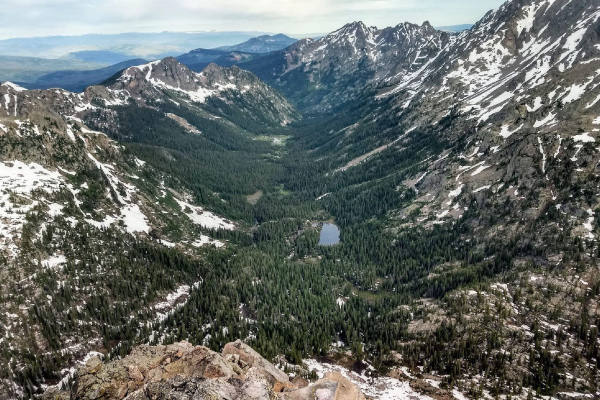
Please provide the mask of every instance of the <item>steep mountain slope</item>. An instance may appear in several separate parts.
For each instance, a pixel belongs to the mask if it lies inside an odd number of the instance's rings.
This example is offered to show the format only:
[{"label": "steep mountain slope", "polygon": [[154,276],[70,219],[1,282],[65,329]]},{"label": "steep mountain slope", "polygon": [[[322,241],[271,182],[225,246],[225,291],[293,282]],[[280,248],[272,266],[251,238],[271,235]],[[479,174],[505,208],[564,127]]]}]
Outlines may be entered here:
[{"label": "steep mountain slope", "polygon": [[[471,30],[460,35],[444,57],[424,66],[418,73],[391,77],[386,81],[391,87],[380,90],[379,97],[392,97],[405,129],[413,128],[417,131],[434,127],[447,139],[454,143],[462,142],[445,160],[434,164],[430,162],[431,170],[416,186],[421,192],[431,192],[433,203],[460,199],[459,194],[472,192],[488,185],[495,192],[499,186],[521,186],[519,192],[530,200],[540,199],[534,208],[544,209],[554,201],[565,204],[573,194],[567,190],[569,183],[587,181],[595,175],[594,147],[600,88],[598,33],[600,9],[594,2],[542,1],[511,1],[489,14]],[[596,205],[584,202],[581,217]],[[450,213],[451,209],[442,206],[438,213]]]},{"label": "steep mountain slope", "polygon": [[217,48],[217,50],[222,50],[228,52],[259,53],[267,53],[284,49],[298,41],[283,34],[278,34],[276,35],[265,35],[250,39],[246,42],[231,46],[222,46]]},{"label": "steep mountain slope", "polygon": [[427,22],[420,26],[408,23],[400,24],[392,28],[379,29],[365,26],[362,22],[354,22],[317,40],[303,39],[286,49],[243,64],[243,68],[250,70],[266,82],[279,89],[302,109],[313,111],[327,111],[351,100],[355,100],[364,93],[366,87],[395,75],[413,73],[439,55],[443,48],[449,44],[452,36],[447,33],[436,30]]},{"label": "steep mountain slope", "polygon": [[[211,67],[197,75],[171,58],[158,62],[126,69],[110,86],[93,86],[78,94],[60,90],[26,90],[10,83],[0,84],[0,227],[2,291],[1,341],[10,344],[4,355],[14,362],[2,365],[0,398],[28,397],[40,389],[40,383],[68,379],[71,366],[93,349],[103,347],[118,355],[128,351],[110,338],[121,336],[124,325],[132,332],[162,320],[187,297],[194,284],[198,286],[211,275],[203,260],[212,249],[225,247],[227,239],[236,242],[246,235],[234,232],[246,222],[233,222],[197,205],[197,200],[231,215],[245,217],[243,209],[231,205],[232,195],[224,191],[234,177],[222,178],[233,167],[204,162],[202,167],[185,175],[167,164],[182,157],[175,144],[188,148],[185,157],[238,157],[241,166],[256,158],[254,165],[236,176],[250,186],[256,183],[243,175],[255,173],[271,145],[253,145],[249,128],[280,127],[295,115],[292,106],[245,70]],[[126,148],[106,135],[144,143],[142,152],[133,143]],[[169,137],[154,144],[149,136],[167,131]],[[184,168],[192,168],[194,160],[177,164]],[[154,121],[144,130],[145,119]],[[148,157],[144,162],[131,153]],[[246,195],[260,188],[251,186]],[[170,112],[158,111],[162,104]],[[233,193],[241,188],[233,184]],[[226,118],[232,108],[236,113]]]},{"label": "steep mountain slope", "polygon": [[[151,223],[152,214],[159,214],[157,210],[152,210],[155,192],[146,193],[148,183],[135,174],[144,170],[146,163],[124,153],[121,147],[101,132],[90,130],[82,121],[88,111],[96,107],[91,105],[101,88],[90,88],[86,93],[76,94],[61,90],[39,91],[27,91],[15,85],[5,83],[0,85],[0,90],[4,103],[0,112],[2,139],[5,144],[2,154],[4,169],[2,175],[5,193],[4,204],[7,222],[4,238],[4,249],[9,252],[3,255],[13,260],[19,255],[17,243],[22,240],[24,216],[39,206],[43,209],[50,204],[49,217],[60,216],[65,205],[50,202],[56,191],[61,192],[60,198],[75,206],[70,217],[71,224],[87,223],[98,228],[116,225],[128,233],[142,232],[149,233],[153,226],[161,226],[162,222]],[[216,225],[207,224],[206,227],[233,227],[231,223],[216,219]],[[155,181],[155,176],[150,185],[167,188]],[[145,215],[142,210],[146,207],[151,214]],[[212,213],[206,213],[207,223]]]}]

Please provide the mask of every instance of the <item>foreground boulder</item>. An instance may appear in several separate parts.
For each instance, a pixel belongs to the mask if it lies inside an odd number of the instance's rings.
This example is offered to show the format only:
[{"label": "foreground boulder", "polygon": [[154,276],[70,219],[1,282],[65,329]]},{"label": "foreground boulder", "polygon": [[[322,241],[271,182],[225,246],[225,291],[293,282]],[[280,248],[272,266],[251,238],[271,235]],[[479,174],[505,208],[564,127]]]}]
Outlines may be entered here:
[{"label": "foreground boulder", "polygon": [[325,378],[318,381],[313,384],[297,390],[279,395],[281,400],[322,400],[326,399],[339,400],[365,400],[365,397],[362,393],[359,388],[338,372],[329,372],[325,374]]},{"label": "foreground boulder", "polygon": [[164,399],[191,400],[208,399],[212,400],[223,399],[231,400],[235,399],[328,400],[364,400],[364,396],[357,387],[338,373],[330,373],[324,378],[308,386],[301,378],[291,382],[287,374],[277,368],[246,344],[238,340],[225,346],[222,353],[215,352],[203,346],[195,346],[185,341],[166,346],[138,346],[125,358],[104,364],[96,357],[91,358],[77,373],[74,385],[70,391],[48,390],[43,397],[47,399],[62,399],[81,400],[104,399],[151,400]]}]

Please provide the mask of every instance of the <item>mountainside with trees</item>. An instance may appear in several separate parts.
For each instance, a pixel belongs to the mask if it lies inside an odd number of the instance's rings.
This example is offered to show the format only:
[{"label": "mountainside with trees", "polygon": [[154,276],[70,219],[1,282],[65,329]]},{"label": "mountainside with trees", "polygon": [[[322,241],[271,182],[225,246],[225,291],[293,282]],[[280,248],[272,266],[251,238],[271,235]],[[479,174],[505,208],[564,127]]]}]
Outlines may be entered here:
[{"label": "mountainside with trees", "polygon": [[[228,69],[212,64],[197,74],[173,58],[129,68],[81,94],[58,91],[28,91],[7,83],[0,86],[0,159],[2,239],[6,248],[0,333],[3,339],[3,395],[29,397],[55,385],[66,387],[75,367],[91,351],[102,352],[109,361],[123,358],[138,344],[165,345],[185,340],[217,351],[239,338],[289,372],[311,356],[381,377],[409,379],[424,394],[439,389],[456,398],[531,398],[536,395],[589,399],[598,393],[598,292],[598,137],[600,117],[600,5],[591,0],[510,0],[466,31],[455,33],[437,31],[427,23],[378,29],[354,22],[316,41],[307,40]],[[320,225],[331,220],[341,228],[340,244],[319,246]]]}]

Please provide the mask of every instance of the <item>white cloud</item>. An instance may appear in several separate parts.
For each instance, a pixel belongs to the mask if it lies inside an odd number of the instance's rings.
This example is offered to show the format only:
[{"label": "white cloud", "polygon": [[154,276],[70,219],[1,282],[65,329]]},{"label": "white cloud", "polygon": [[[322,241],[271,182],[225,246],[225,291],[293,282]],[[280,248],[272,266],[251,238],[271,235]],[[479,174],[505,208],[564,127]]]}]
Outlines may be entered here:
[{"label": "white cloud", "polygon": [[272,32],[301,33],[330,32],[347,22],[362,20],[368,25],[391,26],[406,21],[418,23],[428,20],[435,25],[447,25],[474,22],[483,16],[485,12],[501,4],[502,0],[360,0],[226,0],[216,1],[194,0],[3,0],[0,9],[0,38],[48,35],[68,35],[90,33],[111,33],[140,31],[144,32],[170,30],[268,31]]}]

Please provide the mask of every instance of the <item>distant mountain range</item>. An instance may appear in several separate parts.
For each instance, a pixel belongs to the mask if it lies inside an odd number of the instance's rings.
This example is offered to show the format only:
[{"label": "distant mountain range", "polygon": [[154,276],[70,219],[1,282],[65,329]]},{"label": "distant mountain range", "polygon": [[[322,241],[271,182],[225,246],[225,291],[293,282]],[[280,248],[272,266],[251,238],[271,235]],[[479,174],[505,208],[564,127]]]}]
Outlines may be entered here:
[{"label": "distant mountain range", "polygon": [[202,71],[209,63],[213,62],[220,66],[228,67],[234,65],[250,61],[267,53],[284,49],[297,42],[298,40],[282,34],[277,35],[265,35],[257,37],[236,45],[219,47],[215,49],[209,49],[199,48],[176,57],[178,61],[184,64],[194,71]]},{"label": "distant mountain range", "polygon": [[[78,92],[89,86],[98,84],[118,72],[128,67],[146,63],[146,59],[132,58],[126,54],[112,51],[101,51],[87,50],[69,53],[68,58],[56,60],[52,60],[24,57],[13,57],[7,58],[7,62],[0,65],[0,80],[11,80],[28,89],[45,89],[55,87]],[[263,35],[233,46],[210,49],[199,48],[178,56],[177,60],[194,71],[200,72],[212,62],[227,67],[252,60],[262,53],[283,49],[297,41],[285,35],[280,34],[272,36]],[[40,70],[30,71],[29,65]],[[9,71],[4,71],[7,65],[11,67]]]},{"label": "distant mountain range", "polygon": [[258,36],[267,34],[267,32],[245,32],[231,31],[229,32],[171,32],[149,33],[93,34],[74,36],[59,36],[24,38],[16,38],[0,40],[0,55],[49,58],[72,57],[90,62],[115,63],[115,59],[107,59],[107,55],[114,57],[119,55],[127,57],[116,62],[137,58],[155,59],[178,55],[197,48],[213,48],[230,45],[234,43],[242,43]]},{"label": "distant mountain range", "polygon": [[192,70],[198,72],[202,70],[211,63],[214,63],[220,66],[228,67],[248,61],[262,56],[262,54],[250,53],[235,51],[228,52],[228,51],[208,49],[197,49],[187,53],[176,57],[178,61],[190,68]]},{"label": "distant mountain range", "polygon": [[72,59],[79,60],[85,62],[105,63],[111,65],[119,63],[135,58],[128,54],[121,53],[112,51],[98,50],[85,50],[83,51],[78,51],[69,53],[67,58]]},{"label": "distant mountain range", "polygon": [[0,81],[8,80],[15,82],[32,82],[42,76],[51,72],[65,70],[89,70],[96,69],[107,66],[107,64],[86,62],[75,59],[48,59],[36,57],[8,56],[0,55]]},{"label": "distant mountain range", "polygon": [[122,70],[132,66],[148,63],[143,59],[134,59],[121,62],[117,64],[102,68],[93,70],[70,70],[53,72],[42,76],[33,82],[29,83],[18,83],[22,86],[29,89],[37,89],[60,88],[75,92],[80,92],[89,86],[101,83],[115,74]]},{"label": "distant mountain range", "polygon": [[275,35],[265,35],[253,38],[241,44],[230,46],[221,46],[216,49],[230,52],[234,51],[238,52],[253,53],[268,53],[286,48],[298,41],[298,40],[282,34]]}]

